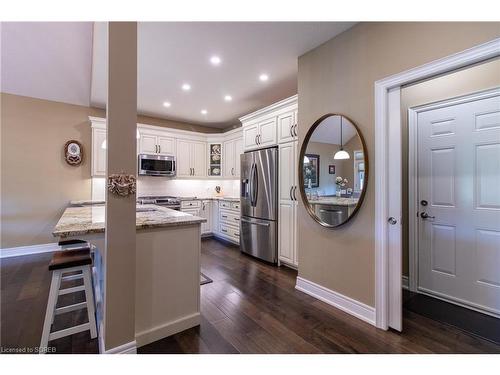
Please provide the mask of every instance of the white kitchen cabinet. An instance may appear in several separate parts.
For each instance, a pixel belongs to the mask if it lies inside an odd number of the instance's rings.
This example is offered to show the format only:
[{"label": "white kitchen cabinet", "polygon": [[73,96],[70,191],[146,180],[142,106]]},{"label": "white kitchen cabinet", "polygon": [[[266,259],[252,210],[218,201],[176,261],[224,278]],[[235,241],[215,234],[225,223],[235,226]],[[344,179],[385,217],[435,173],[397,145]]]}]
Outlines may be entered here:
[{"label": "white kitchen cabinet", "polygon": [[240,176],[240,156],[243,152],[243,142],[242,138],[225,141],[223,147],[223,177],[235,178]]},{"label": "white kitchen cabinet", "polygon": [[252,125],[244,126],[243,130],[244,144],[244,148],[245,150],[272,146],[277,144],[277,126],[276,128],[277,121],[275,116],[264,119],[261,121]]},{"label": "white kitchen cabinet", "polygon": [[206,148],[206,143],[197,141],[177,139],[177,177],[203,177],[207,175]]},{"label": "white kitchen cabinet", "polygon": [[277,121],[276,117],[274,117],[259,123],[259,135],[257,139],[259,147],[267,147],[272,146],[277,144]]},{"label": "white kitchen cabinet", "polygon": [[298,266],[297,240],[296,236],[297,228],[297,215],[298,183],[298,149],[298,141],[284,143],[279,145],[279,218],[278,243],[278,254],[280,262],[296,267]]},{"label": "white kitchen cabinet", "polygon": [[140,153],[147,154],[172,155],[175,154],[175,139],[172,137],[163,136],[154,134],[140,133],[139,148]]},{"label": "white kitchen cabinet", "polygon": [[213,232],[215,236],[239,245],[240,237],[240,207],[239,202],[233,202],[221,200],[213,203],[217,211],[212,216],[214,219],[213,228]]},{"label": "white kitchen cabinet", "polygon": [[212,201],[208,200],[204,200],[202,201],[201,202],[201,206],[199,210],[199,216],[204,218],[208,221],[207,222],[201,224],[201,234],[208,234],[212,232]]},{"label": "white kitchen cabinet", "polygon": [[258,124],[254,124],[252,125],[246,126],[243,128],[244,148],[245,150],[257,148],[258,146],[257,138],[259,134],[259,128]]},{"label": "white kitchen cabinet", "polygon": [[107,134],[106,129],[94,128],[92,130],[92,149],[91,172],[92,177],[102,177],[106,176],[106,159],[107,155],[106,144],[106,140]]},{"label": "white kitchen cabinet", "polygon": [[297,140],[297,120],[296,111],[293,110],[282,114],[278,116],[278,142],[283,143],[292,141]]}]

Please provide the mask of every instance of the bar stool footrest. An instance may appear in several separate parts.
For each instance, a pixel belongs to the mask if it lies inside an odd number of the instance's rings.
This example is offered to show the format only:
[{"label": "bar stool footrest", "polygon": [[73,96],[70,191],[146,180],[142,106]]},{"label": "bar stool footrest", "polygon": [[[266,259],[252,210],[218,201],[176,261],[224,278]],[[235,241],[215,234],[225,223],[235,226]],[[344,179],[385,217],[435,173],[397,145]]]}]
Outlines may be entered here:
[{"label": "bar stool footrest", "polygon": [[55,315],[58,315],[73,311],[79,310],[82,309],[87,308],[87,303],[85,300],[84,302],[78,303],[71,305],[60,307],[55,309]]},{"label": "bar stool footrest", "polygon": [[61,330],[50,333],[49,337],[49,341],[54,340],[71,335],[88,330],[90,330],[90,324],[88,321],[87,323]]}]

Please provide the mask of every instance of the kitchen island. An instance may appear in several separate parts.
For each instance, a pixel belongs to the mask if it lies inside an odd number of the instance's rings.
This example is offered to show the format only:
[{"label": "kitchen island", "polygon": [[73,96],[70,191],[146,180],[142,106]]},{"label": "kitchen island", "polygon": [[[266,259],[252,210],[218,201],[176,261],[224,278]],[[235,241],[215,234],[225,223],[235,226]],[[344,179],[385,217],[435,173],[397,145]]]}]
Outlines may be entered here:
[{"label": "kitchen island", "polygon": [[[200,324],[200,225],[207,219],[155,205],[138,205],[136,216],[136,249],[135,332],[137,347],[142,346]],[[105,284],[106,276],[105,225],[105,206],[101,204],[84,205],[67,207],[53,231],[53,235],[61,240],[70,239],[80,239],[89,241],[96,247],[94,254],[94,284],[99,335],[99,346],[102,352],[105,326],[102,318],[106,302]]]}]

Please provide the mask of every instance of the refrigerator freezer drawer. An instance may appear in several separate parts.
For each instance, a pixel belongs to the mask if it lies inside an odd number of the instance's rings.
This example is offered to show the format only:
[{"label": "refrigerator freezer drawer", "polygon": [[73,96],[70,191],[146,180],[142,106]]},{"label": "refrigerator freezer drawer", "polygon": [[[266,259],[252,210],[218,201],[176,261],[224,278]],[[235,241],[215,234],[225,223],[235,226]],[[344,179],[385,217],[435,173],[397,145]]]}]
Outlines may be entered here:
[{"label": "refrigerator freezer drawer", "polygon": [[273,221],[258,219],[247,217],[241,217],[240,223],[241,233],[240,247],[242,252],[272,263],[277,263],[277,222]]}]

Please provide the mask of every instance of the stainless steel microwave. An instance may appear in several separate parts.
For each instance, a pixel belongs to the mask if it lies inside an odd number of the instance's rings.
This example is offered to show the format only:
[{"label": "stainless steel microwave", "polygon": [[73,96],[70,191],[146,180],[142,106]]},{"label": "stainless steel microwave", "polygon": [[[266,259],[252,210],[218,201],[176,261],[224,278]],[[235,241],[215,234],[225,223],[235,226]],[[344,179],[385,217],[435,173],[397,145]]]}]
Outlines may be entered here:
[{"label": "stainless steel microwave", "polygon": [[138,174],[144,176],[157,176],[172,177],[176,175],[176,163],[175,156],[171,155],[140,154],[138,156]]}]

